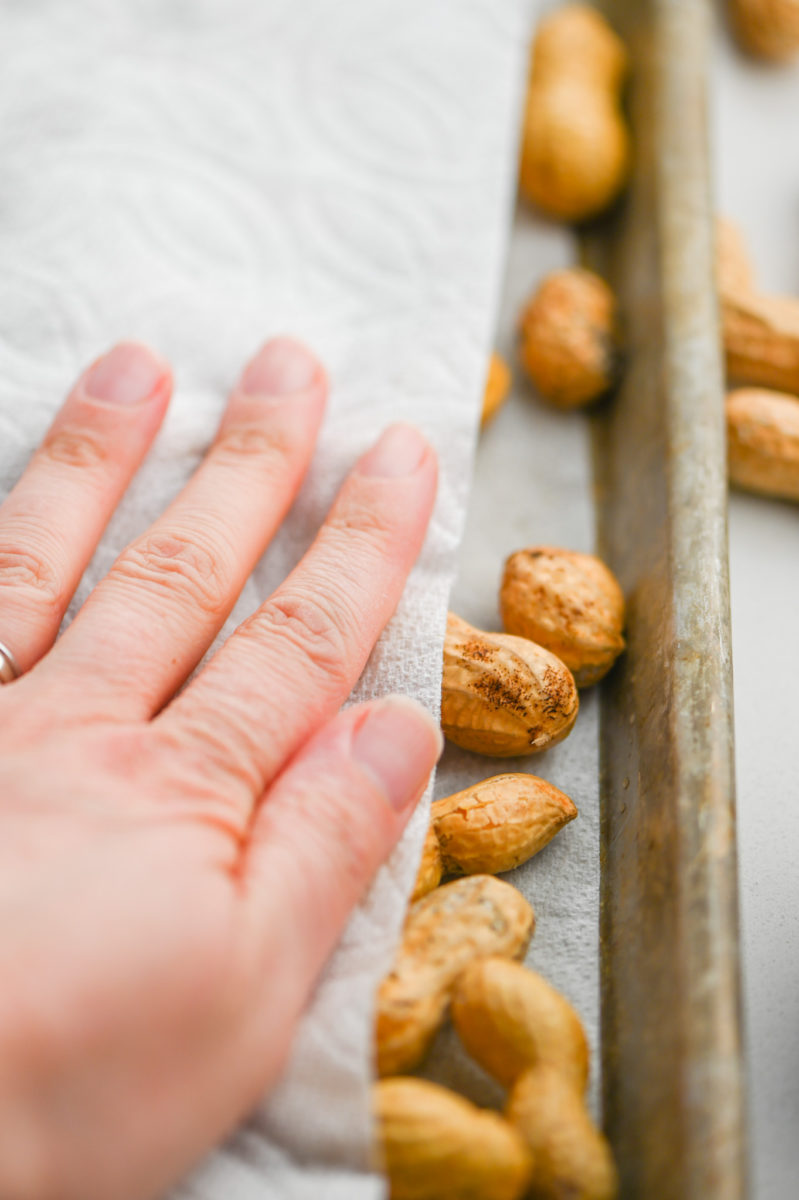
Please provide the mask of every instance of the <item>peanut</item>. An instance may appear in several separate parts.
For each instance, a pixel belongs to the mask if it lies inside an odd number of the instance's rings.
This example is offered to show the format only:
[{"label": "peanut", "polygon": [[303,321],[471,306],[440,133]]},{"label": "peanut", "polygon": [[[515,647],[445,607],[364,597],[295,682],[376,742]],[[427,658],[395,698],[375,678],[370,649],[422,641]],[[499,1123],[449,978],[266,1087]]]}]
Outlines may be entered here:
[{"label": "peanut", "polygon": [[752,491],[799,501],[799,397],[779,392],[753,388],[743,388],[728,392],[726,403],[729,477],[738,486]]},{"label": "peanut", "polygon": [[509,633],[528,638],[545,647],[566,664],[579,687],[590,686],[605,675],[626,645],[622,634],[625,612],[623,593],[615,577],[602,561],[592,555],[546,546],[534,546],[514,553],[507,559],[500,591],[500,604],[503,626]]},{"label": "peanut", "polygon": [[754,292],[728,292],[721,297],[723,333],[727,372],[731,380],[795,393],[799,392],[799,300],[792,297],[765,295]]},{"label": "peanut", "polygon": [[498,873],[511,870],[526,861],[546,845],[564,825],[577,816],[577,809],[567,795],[544,780],[528,774],[507,774],[494,777],[434,802],[431,814],[445,874]]},{"label": "peanut", "polygon": [[605,394],[613,383],[617,362],[617,349],[614,330],[615,300],[612,291],[599,276],[583,268],[556,271],[545,277],[521,313],[519,323],[521,360],[540,396],[558,407],[570,409],[587,405]]},{"label": "peanut", "polygon": [[627,68],[627,54],[621,41],[597,12],[586,5],[570,4],[541,20],[533,46],[530,81],[527,97],[520,167],[520,187],[522,194],[548,214],[569,221],[582,221],[601,212],[615,199],[628,178],[630,153],[628,132],[620,111],[620,91]]},{"label": "peanut", "polygon": [[452,742],[466,749],[497,757],[523,755],[543,751],[567,736],[576,721],[579,704],[576,686],[569,670],[554,654],[524,638],[479,631],[455,615],[449,614],[445,641],[441,711],[443,732]]},{"label": "peanut", "polygon": [[506,1109],[506,1117],[520,1132],[532,1151],[534,1167],[530,1194],[543,1200],[613,1200],[618,1190],[618,1180],[609,1144],[592,1123],[573,1080],[547,1062],[525,1070],[515,1082]]},{"label": "peanut", "polygon": [[518,1132],[497,1113],[480,1109],[443,1087],[415,1078],[395,1078],[377,1082],[374,1091],[379,1153],[389,1179],[391,1200],[518,1200],[525,1193],[532,1171],[532,1156]]},{"label": "peanut", "polygon": [[511,374],[508,365],[499,354],[495,353],[491,356],[485,387],[481,420],[483,429],[495,415],[505,400],[509,391],[511,382]]},{"label": "peanut", "polygon": [[589,1047],[580,1019],[565,998],[537,973],[516,963],[493,957],[473,962],[457,978],[453,992],[451,1014],[454,1026],[467,1052],[503,1086],[510,1087],[526,1068],[544,1063],[556,1069],[571,1081],[580,1094],[584,1091],[588,1081]]},{"label": "peanut", "polygon": [[777,61],[793,58],[799,50],[799,0],[731,0],[731,13],[733,25],[739,40],[745,49],[754,55]]},{"label": "peanut", "polygon": [[413,1070],[421,1061],[446,1014],[454,981],[466,965],[478,956],[497,955],[522,959],[534,930],[534,912],[518,890],[490,876],[473,876],[440,887],[414,904],[409,911],[403,935],[391,972],[381,984],[377,1001],[376,1040],[378,1074],[391,1075]]},{"label": "peanut", "polygon": [[717,278],[719,291],[722,296],[729,292],[737,293],[754,291],[755,279],[753,268],[742,232],[738,226],[726,217],[718,217],[716,224],[716,242]]},{"label": "peanut", "polygon": [[443,866],[439,841],[435,830],[432,825],[428,828],[422,850],[422,854],[410,902],[414,902],[439,886],[443,872]]},{"label": "peanut", "polygon": [[729,223],[721,223],[717,235],[717,275],[720,297],[723,339],[728,377],[738,383],[765,387],[799,394],[799,298],[764,294],[757,290],[741,236]]}]

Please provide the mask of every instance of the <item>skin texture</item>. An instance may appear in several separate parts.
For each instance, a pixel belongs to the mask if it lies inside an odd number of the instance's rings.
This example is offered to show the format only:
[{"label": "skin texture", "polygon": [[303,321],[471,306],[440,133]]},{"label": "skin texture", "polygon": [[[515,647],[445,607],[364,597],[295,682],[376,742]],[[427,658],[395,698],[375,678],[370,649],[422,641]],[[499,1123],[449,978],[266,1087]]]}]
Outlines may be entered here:
[{"label": "skin texture", "polygon": [[113,508],[158,428],[171,394],[171,372],[149,349],[130,344],[115,348],[81,377],[25,474],[0,510],[0,636],[14,651],[25,674],[0,690],[0,1189],[3,1200],[138,1200],[157,1195],[246,1114],[281,1074],[295,1025],[350,912],[399,836],[440,750],[440,736],[430,716],[406,698],[392,698],[338,712],[397,602],[424,535],[437,484],[434,454],[418,432],[395,426],[354,466],[311,550],[279,589],[248,619],[176,700],[172,698],[220,628],[247,576],[290,505],[312,455],[327,391],[323,369],[300,343],[277,338],[256,355],[233,393],[206,461],[161,519],[122,555],[54,648],[63,612]]}]

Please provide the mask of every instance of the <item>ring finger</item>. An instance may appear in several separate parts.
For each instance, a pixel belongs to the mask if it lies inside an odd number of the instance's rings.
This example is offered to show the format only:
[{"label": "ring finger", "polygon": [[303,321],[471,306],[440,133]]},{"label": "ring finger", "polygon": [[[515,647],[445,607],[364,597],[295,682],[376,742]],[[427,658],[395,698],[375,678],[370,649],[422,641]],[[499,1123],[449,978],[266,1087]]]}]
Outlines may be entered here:
[{"label": "ring finger", "polygon": [[2,637],[24,671],[30,668],[52,645],[72,595],[118,502],[149,447],[165,413],[172,389],[170,368],[144,345],[121,343],[91,365],[78,380],[23,475],[0,508],[0,607],[2,611]]}]

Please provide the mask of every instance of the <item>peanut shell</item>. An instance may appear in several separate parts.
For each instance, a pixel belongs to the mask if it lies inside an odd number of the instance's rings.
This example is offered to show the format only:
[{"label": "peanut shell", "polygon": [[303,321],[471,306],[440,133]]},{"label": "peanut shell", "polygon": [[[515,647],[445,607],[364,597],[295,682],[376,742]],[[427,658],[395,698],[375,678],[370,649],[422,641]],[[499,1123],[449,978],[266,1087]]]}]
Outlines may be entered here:
[{"label": "peanut shell", "polygon": [[410,902],[414,902],[439,886],[443,872],[443,867],[439,842],[434,828],[431,824],[428,828],[422,850],[422,854]]},{"label": "peanut shell", "polygon": [[454,981],[466,965],[477,957],[492,955],[523,958],[532,935],[535,923],[533,910],[517,889],[491,876],[473,876],[441,886],[411,906],[392,969],[380,987],[377,1000],[376,1043],[378,1073],[382,1076],[412,1071],[421,1061],[446,1014]]},{"label": "peanut shell", "polygon": [[521,1135],[497,1113],[481,1109],[447,1089],[421,1079],[399,1078],[382,1080],[375,1085],[374,1100],[378,1131],[378,1153],[389,1179],[391,1200],[519,1200],[524,1194],[532,1172],[532,1157]]},{"label": "peanut shell", "polygon": [[554,272],[545,277],[521,313],[519,321],[520,355],[524,368],[542,398],[561,408],[574,408],[587,405],[606,393],[614,381],[618,355],[614,329],[615,319],[615,299],[611,290],[599,276],[588,270],[569,269]]},{"label": "peanut shell", "polygon": [[554,217],[569,221],[582,221],[605,209],[615,198],[628,178],[630,157],[629,134],[621,114],[619,93],[628,62],[624,46],[599,14],[588,6],[577,4],[566,6],[541,19],[532,49],[531,72],[525,113],[520,166],[520,189],[523,196]]},{"label": "peanut shell", "polygon": [[729,392],[726,399],[729,477],[732,483],[747,490],[799,501],[799,397],[765,389],[743,388]]},{"label": "peanut shell", "polygon": [[614,1200],[618,1193],[618,1178],[608,1142],[592,1123],[573,1081],[549,1064],[541,1064],[524,1071],[514,1084],[506,1109],[506,1117],[518,1129],[532,1151],[534,1164],[531,1194],[540,1200]]},{"label": "peanut shell", "polygon": [[718,217],[716,223],[716,266],[718,287],[722,296],[728,293],[739,294],[753,291],[755,286],[755,274],[742,232],[736,224],[726,217]]},{"label": "peanut shell", "polygon": [[731,16],[738,39],[746,50],[756,56],[776,61],[784,61],[795,57],[799,51],[799,0],[730,0]]},{"label": "peanut shell", "polygon": [[488,373],[485,386],[481,419],[481,424],[484,428],[495,415],[506,399],[511,383],[511,372],[507,364],[499,354],[493,353],[490,360]]},{"label": "peanut shell", "polygon": [[504,628],[510,633],[531,639],[557,655],[571,671],[578,686],[585,687],[595,683],[605,675],[626,645],[622,634],[625,616],[623,593],[615,577],[602,561],[592,555],[546,546],[533,546],[512,554],[506,561],[500,593],[500,609]]},{"label": "peanut shell", "polygon": [[580,1094],[586,1089],[589,1069],[589,1047],[581,1021],[569,1002],[539,974],[519,964],[498,958],[486,958],[470,964],[459,976],[454,987],[451,1010],[453,1024],[467,1052],[504,1087],[510,1087],[525,1069],[543,1063],[548,1064],[570,1079]]},{"label": "peanut shell", "polygon": [[721,297],[723,339],[728,377],[735,382],[799,393],[799,299],[761,294],[750,291],[732,292],[727,290]]},{"label": "peanut shell", "polygon": [[513,869],[533,856],[555,836],[563,826],[577,816],[577,810],[570,798],[545,780],[526,774],[504,774],[489,779],[434,802],[431,812],[445,874],[501,873]]},{"label": "peanut shell", "polygon": [[450,613],[445,637],[441,711],[442,728],[449,740],[466,749],[496,757],[524,755],[545,750],[568,735],[577,717],[579,701],[574,681],[567,667],[549,651],[527,639],[477,630],[455,615]]}]

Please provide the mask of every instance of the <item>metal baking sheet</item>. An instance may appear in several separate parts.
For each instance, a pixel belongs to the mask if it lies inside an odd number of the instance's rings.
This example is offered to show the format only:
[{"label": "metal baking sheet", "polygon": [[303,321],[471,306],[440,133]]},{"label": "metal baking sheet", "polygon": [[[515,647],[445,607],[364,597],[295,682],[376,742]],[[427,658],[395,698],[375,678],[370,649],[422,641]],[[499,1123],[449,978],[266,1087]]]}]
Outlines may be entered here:
[{"label": "metal baking sheet", "polygon": [[[581,695],[581,716],[570,739],[542,756],[493,762],[448,747],[438,775],[438,796],[503,770],[526,770],[549,779],[573,796],[581,814],[539,856],[508,876],[537,908],[538,928],[527,961],[561,988],[579,1009],[594,1047],[593,1099],[616,1151],[624,1198],[654,1200],[740,1200],[746,1193],[744,1109],[740,1011],[722,377],[714,290],[705,90],[709,13],[697,0],[620,0],[603,6],[631,49],[629,106],[637,153],[631,191],[612,219],[583,237],[583,253],[609,277],[619,294],[627,364],[620,391],[594,415],[555,412],[539,403],[517,370],[512,397],[478,447],[476,477],[452,607],[483,628],[498,628],[497,589],[504,555],[532,542],[600,550],[622,580],[629,607],[628,650],[604,684]],[[515,221],[496,343],[513,360],[518,308],[546,271],[575,261],[574,236],[522,207]],[[429,1077],[458,1087],[478,1102],[500,1104],[503,1096],[461,1052],[451,1031],[444,1031],[425,1070]]]},{"label": "metal baking sheet", "polygon": [[629,604],[629,651],[603,690],[601,718],[602,806],[601,932],[603,1096],[606,1127],[618,1154],[625,1196],[677,1200],[743,1197],[746,1187],[732,733],[732,708],[722,378],[714,281],[713,224],[707,134],[708,8],[694,0],[629,1],[606,6],[632,51],[631,110],[637,161],[630,195],[609,229],[589,241],[618,291],[628,357],[622,387],[594,423],[600,547],[620,577]]}]

